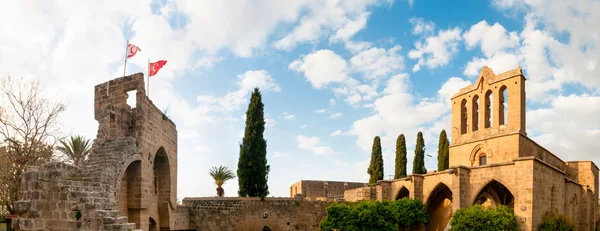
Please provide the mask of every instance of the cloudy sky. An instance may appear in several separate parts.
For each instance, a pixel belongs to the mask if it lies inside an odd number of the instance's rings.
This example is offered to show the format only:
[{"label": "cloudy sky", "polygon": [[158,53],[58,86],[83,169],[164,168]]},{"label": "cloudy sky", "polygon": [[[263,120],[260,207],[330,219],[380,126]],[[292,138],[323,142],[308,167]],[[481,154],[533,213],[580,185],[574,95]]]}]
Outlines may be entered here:
[{"label": "cloudy sky", "polygon": [[[407,137],[410,172],[417,131],[424,131],[427,153],[426,168],[435,169],[437,141],[440,130],[450,128],[449,97],[459,89],[475,81],[481,66],[488,65],[497,73],[522,66],[527,78],[527,133],[534,139],[565,160],[590,159],[600,162],[597,152],[600,148],[600,95],[600,2],[591,0],[568,1],[558,0],[475,0],[469,1],[395,0],[230,0],[129,0],[81,1],[3,0],[0,9],[0,75],[40,77],[46,86],[46,95],[69,105],[62,119],[66,131],[94,138],[98,124],[93,117],[93,85],[122,76],[125,44],[128,39],[143,51],[128,61],[127,73],[144,72],[147,60],[167,59],[169,63],[151,80],[150,98],[176,122],[179,136],[178,198],[215,195],[215,185],[207,173],[211,166],[224,165],[236,170],[245,114],[251,89],[260,86],[266,111],[270,192],[272,196],[288,196],[290,184],[302,179],[352,181],[368,181],[367,169],[373,137],[381,135],[384,148],[385,175],[393,175],[395,138],[402,133]],[[227,196],[234,196],[238,190],[236,180],[224,184]]]}]

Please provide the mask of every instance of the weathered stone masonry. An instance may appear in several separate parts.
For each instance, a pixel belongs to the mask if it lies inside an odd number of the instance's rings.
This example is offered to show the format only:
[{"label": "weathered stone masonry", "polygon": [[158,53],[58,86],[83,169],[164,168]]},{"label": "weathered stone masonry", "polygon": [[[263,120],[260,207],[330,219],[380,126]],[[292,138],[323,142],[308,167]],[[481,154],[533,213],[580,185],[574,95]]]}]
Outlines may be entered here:
[{"label": "weathered stone masonry", "polygon": [[[143,73],[118,78],[95,86],[95,97],[94,102],[95,118],[99,124],[98,131],[88,162],[80,169],[61,163],[50,163],[25,173],[22,180],[22,200],[18,205],[20,216],[17,227],[24,230],[46,229],[51,230],[130,230],[134,229],[151,230],[172,230],[185,227],[187,221],[182,221],[181,216],[187,212],[186,208],[176,206],[177,158],[177,133],[175,124],[162,113],[148,98],[145,93]],[[137,90],[135,109],[127,105],[128,91]],[[81,220],[76,220],[75,214],[77,210],[81,211]]]}]

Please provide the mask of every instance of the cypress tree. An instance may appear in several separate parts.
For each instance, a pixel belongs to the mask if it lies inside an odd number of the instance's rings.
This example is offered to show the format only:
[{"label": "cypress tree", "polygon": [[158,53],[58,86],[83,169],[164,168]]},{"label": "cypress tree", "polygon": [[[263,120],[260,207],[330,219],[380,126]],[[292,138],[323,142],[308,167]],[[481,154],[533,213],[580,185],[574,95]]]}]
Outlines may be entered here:
[{"label": "cypress tree", "polygon": [[440,134],[438,146],[438,171],[443,171],[449,168],[449,141],[445,130],[442,130]]},{"label": "cypress tree", "polygon": [[417,141],[415,149],[415,154],[413,164],[413,174],[425,174],[427,171],[424,164],[424,156],[425,152],[424,141],[423,137],[422,132],[418,132],[417,137]]},{"label": "cypress tree", "polygon": [[243,140],[240,146],[240,153],[237,172],[239,187],[238,195],[241,197],[259,197],[263,200],[269,193],[267,184],[270,167],[267,163],[267,145],[263,135],[265,128],[264,107],[259,89],[255,88],[250,100],[250,104],[246,113],[246,119],[245,130]]},{"label": "cypress tree", "polygon": [[406,137],[402,134],[398,136],[396,144],[396,151],[395,168],[395,172],[394,179],[397,179],[402,178],[407,176],[407,171],[406,167],[407,161],[407,155],[405,138]]},{"label": "cypress tree", "polygon": [[373,143],[372,150],[370,165],[368,169],[368,173],[370,177],[369,183],[372,184],[376,183],[379,180],[383,180],[383,162],[381,146],[380,137],[376,136]]}]

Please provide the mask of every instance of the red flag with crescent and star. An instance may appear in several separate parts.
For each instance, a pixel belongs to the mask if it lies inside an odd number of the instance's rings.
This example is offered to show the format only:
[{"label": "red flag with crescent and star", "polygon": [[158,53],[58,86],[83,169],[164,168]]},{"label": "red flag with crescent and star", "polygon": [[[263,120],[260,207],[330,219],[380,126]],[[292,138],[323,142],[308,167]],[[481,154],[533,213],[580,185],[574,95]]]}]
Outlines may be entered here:
[{"label": "red flag with crescent and star", "polygon": [[167,62],[166,60],[160,60],[158,61],[153,63],[149,63],[149,77],[156,75],[157,73]]},{"label": "red flag with crescent and star", "polygon": [[142,51],[141,50],[138,46],[132,44],[128,44],[127,51],[127,53],[126,58],[130,58],[136,55],[138,51]]}]

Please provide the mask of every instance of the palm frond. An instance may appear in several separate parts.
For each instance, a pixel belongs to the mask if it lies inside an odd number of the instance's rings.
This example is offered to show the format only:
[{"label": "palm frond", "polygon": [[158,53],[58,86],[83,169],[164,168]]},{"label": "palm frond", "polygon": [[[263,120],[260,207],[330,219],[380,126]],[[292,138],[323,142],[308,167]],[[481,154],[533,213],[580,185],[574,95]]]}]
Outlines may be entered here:
[{"label": "palm frond", "polygon": [[217,167],[213,166],[211,170],[209,171],[209,175],[215,180],[215,184],[218,186],[222,186],[226,181],[233,179],[236,177],[234,173],[225,166],[221,166]]},{"label": "palm frond", "polygon": [[62,153],[74,164],[78,166],[84,161],[85,161],[87,157],[91,151],[91,141],[82,136],[71,136],[70,139],[66,142],[62,140],[59,141],[61,146],[55,148]]}]

